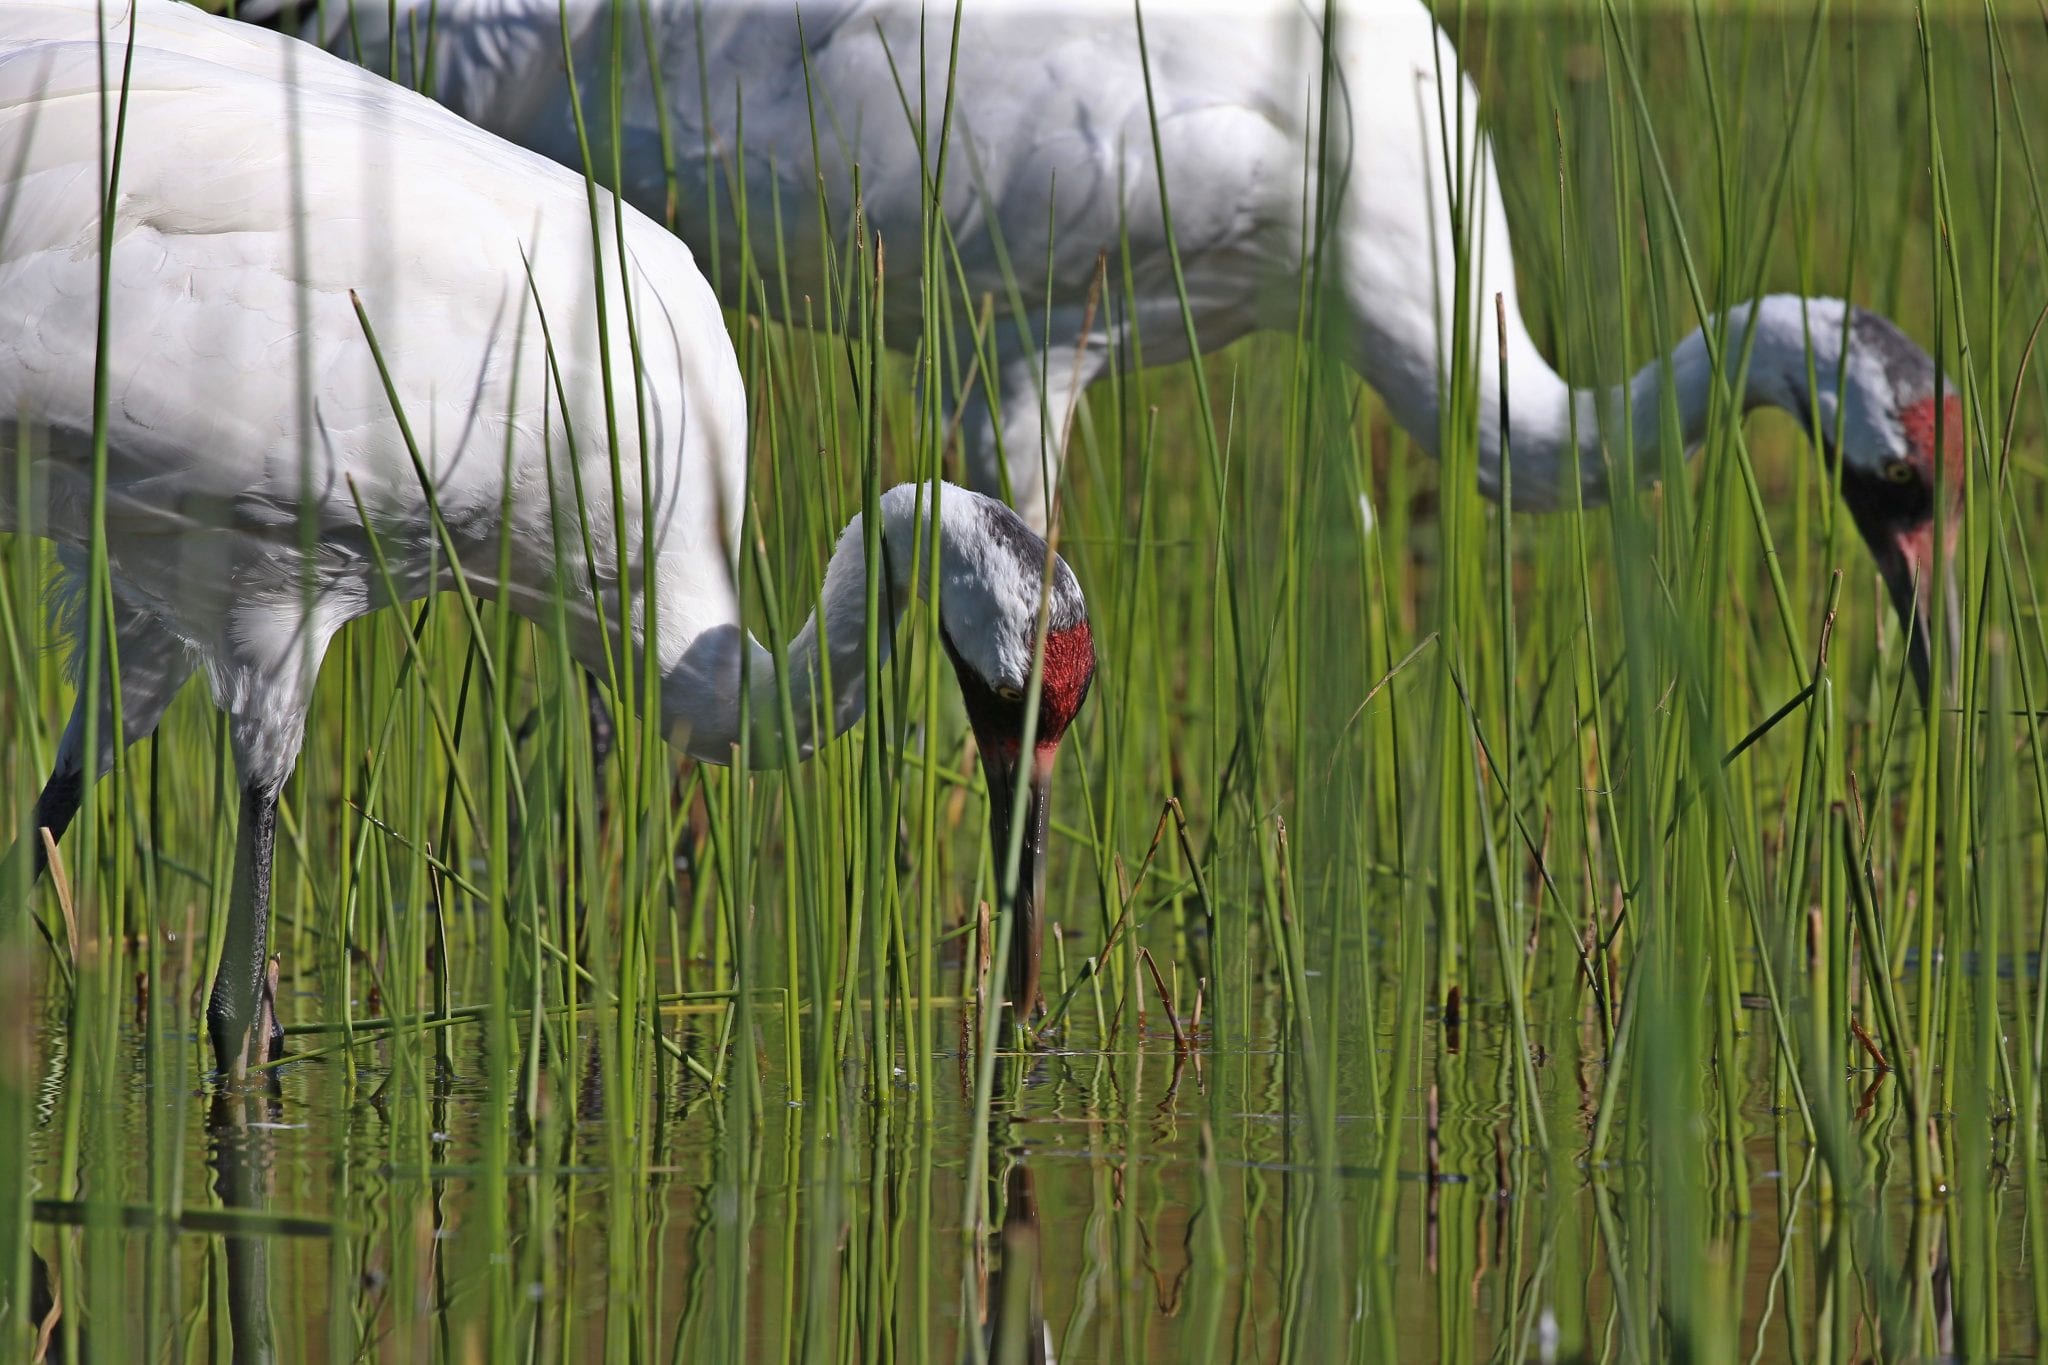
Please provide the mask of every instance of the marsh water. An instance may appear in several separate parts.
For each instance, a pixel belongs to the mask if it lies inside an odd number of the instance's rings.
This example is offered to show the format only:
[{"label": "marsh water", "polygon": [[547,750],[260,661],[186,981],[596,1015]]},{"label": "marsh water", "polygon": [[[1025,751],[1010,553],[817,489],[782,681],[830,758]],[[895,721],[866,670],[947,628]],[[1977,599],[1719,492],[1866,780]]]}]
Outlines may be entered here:
[{"label": "marsh water", "polygon": [[[1317,1116],[1279,1033],[1277,1008],[1211,1016],[1188,1049],[1157,1010],[1110,1052],[1087,1014],[1031,1055],[1004,1057],[985,1155],[976,1156],[968,1010],[942,1008],[929,1095],[849,1066],[839,1114],[822,1116],[764,1067],[757,1114],[741,1117],[687,1073],[650,1100],[629,1169],[619,1170],[593,1023],[573,1114],[496,1116],[475,1026],[405,1044],[423,1054],[393,1071],[391,1044],[361,1043],[353,1077],[333,1053],[288,1061],[271,1092],[224,1098],[205,1085],[154,1085],[141,1001],[117,1063],[125,1077],[87,1138],[133,1145],[133,1162],[82,1151],[71,1159],[125,1180],[87,1205],[40,1199],[33,1240],[92,1359],[214,1360],[261,1341],[283,1360],[541,1359],[761,1359],[1086,1361],[1335,1359],[1570,1360],[1624,1356],[1638,1266],[1653,1235],[1640,1163],[1579,1160],[1603,1070],[1576,1024],[1543,1029],[1553,1156],[1516,1147],[1499,1010],[1481,1000],[1431,1012],[1422,1046],[1435,1083],[1411,1096],[1390,1170],[1354,1158],[1383,1148],[1370,1073],[1396,1041],[1384,1028],[1377,1060],[1354,1054],[1336,1074],[1333,1161],[1318,1153]],[[1835,1199],[1812,1146],[1794,1138],[1766,1048],[1743,1047],[1751,1072],[1743,1114],[1751,1211],[1713,1239],[1737,1270],[1740,1356],[1765,1360],[1869,1356],[1884,1328],[1953,1345],[1948,1209],[1916,1202],[1894,1142],[1901,1119],[1895,1086],[1867,1060],[1842,1078],[1872,1182],[1853,1198]],[[1990,1173],[2000,1344],[2014,1356],[2039,1349],[2021,1243],[2024,1201],[2005,1195],[2003,1143]],[[61,1021],[45,1017],[36,1039],[35,1187],[51,1191],[59,1180],[68,1055]],[[1389,1260],[1366,1254],[1389,1178],[1398,1230]],[[201,1045],[189,1027],[171,1026],[155,1041],[196,1063]],[[671,1016],[662,1026],[686,1042],[711,1019]],[[964,1211],[985,1194],[987,1225],[965,1232]],[[107,1228],[82,1256],[82,1221]],[[488,1135],[510,1133],[495,1168]]]}]

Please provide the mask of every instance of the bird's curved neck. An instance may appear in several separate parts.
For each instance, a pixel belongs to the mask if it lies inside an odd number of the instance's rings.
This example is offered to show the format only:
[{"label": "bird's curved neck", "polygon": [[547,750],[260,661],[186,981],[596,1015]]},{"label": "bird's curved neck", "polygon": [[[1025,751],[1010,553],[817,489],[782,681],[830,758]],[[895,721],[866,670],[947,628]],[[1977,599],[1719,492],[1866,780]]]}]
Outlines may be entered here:
[{"label": "bird's curved neck", "polygon": [[[740,696],[747,697],[748,764],[757,768],[783,767],[792,750],[800,761],[853,725],[867,706],[869,615],[867,552],[863,518],[857,515],[844,531],[827,566],[816,608],[783,652],[786,672],[778,670],[775,654],[735,622],[702,633],[663,677],[662,709],[671,744],[692,755],[712,762],[733,763],[742,723]],[[897,569],[885,550],[880,571],[877,667],[888,661],[897,624],[910,599],[909,565]],[[910,543],[909,526],[893,526],[902,513],[884,502],[880,545]],[[781,678],[788,678],[789,732],[785,743]]]},{"label": "bird's curved neck", "polygon": [[[1824,409],[1832,407],[1843,320],[1839,301],[1776,295],[1739,305],[1689,335],[1668,354],[1646,363],[1627,384],[1604,390],[1572,390],[1538,354],[1517,319],[1511,317],[1506,418],[1503,424],[1498,380],[1499,348],[1492,329],[1480,352],[1483,368],[1479,399],[1479,480],[1482,493],[1497,501],[1507,492],[1518,509],[1542,510],[1572,506],[1575,456],[1580,503],[1603,504],[1632,461],[1638,481],[1649,482],[1664,469],[1656,450],[1672,416],[1687,455],[1703,438],[1721,374],[1741,411],[1770,404],[1807,418],[1810,367]],[[1743,349],[1753,332],[1748,370],[1738,375]],[[1503,426],[1506,432],[1506,479],[1502,474]]]}]

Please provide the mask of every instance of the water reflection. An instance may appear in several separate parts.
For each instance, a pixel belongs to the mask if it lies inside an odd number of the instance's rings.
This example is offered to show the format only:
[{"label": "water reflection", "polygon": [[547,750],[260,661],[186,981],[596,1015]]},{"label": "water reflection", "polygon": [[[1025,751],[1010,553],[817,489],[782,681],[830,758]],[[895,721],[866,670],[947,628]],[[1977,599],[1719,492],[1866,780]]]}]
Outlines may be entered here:
[{"label": "water reflection", "polygon": [[253,1088],[237,1091],[224,1089],[214,1095],[209,1118],[209,1163],[215,1175],[214,1187],[225,1208],[246,1216],[253,1229],[224,1236],[227,1270],[227,1303],[236,1365],[266,1365],[277,1358],[270,1300],[271,1234],[260,1226],[269,1214],[274,1158],[272,1134],[281,1122],[282,1102],[273,1092]]},{"label": "water reflection", "polygon": [[1021,1155],[1004,1154],[996,1156],[994,1165],[1008,1169],[992,1176],[992,1186],[1002,1187],[1003,1220],[990,1240],[989,1268],[985,1271],[982,1310],[985,1348],[992,1365],[1057,1365],[1044,1310],[1043,1249],[1033,1171]]},{"label": "water reflection", "polygon": [[[490,1085],[481,1029],[445,1029],[452,1067],[436,1066],[440,1036],[362,1046],[353,1082],[330,1058],[289,1062],[280,1095],[221,1093],[188,1108],[139,1067],[109,1133],[183,1123],[175,1209],[124,1164],[88,1165],[119,1210],[39,1197],[34,1209],[62,1337],[83,1328],[122,1360],[175,1333],[210,1335],[214,1360],[495,1359],[519,1340],[546,1359],[860,1359],[1036,1365],[1040,1362],[1274,1359],[1273,1342],[1298,1341],[1298,1358],[1405,1358],[1425,1341],[1440,1359],[1586,1359],[1611,1339],[1617,1358],[1651,1358],[1670,1336],[1657,1262],[1633,1255],[1658,1215],[1635,1151],[1592,1170],[1514,1146],[1498,1080],[1506,1037],[1495,1012],[1467,1001],[1461,1054],[1438,1051],[1409,1101],[1390,1173],[1381,1164],[1364,1048],[1338,1066],[1331,1123],[1346,1161],[1317,1170],[1314,1125],[1296,1103],[1287,1052],[1242,1035],[1187,1057],[1157,1034],[1106,1049],[1084,1025],[1049,1050],[998,1067],[1004,1099],[978,1148],[970,1069],[949,1045],[972,1034],[968,1008],[934,1020],[935,1052],[884,1098],[860,1074],[841,1087],[830,1115],[767,1072],[758,1109],[682,1073],[644,1073],[658,1095],[608,1076],[596,1024],[546,1054],[538,1108],[510,1129]],[[2025,1201],[2010,1198],[1973,1229],[1957,1221],[1957,1197],[1912,1209],[1897,1076],[1843,1139],[1859,1153],[1863,1191],[1831,1186],[1819,1157],[1784,1126],[1761,1127],[1745,1148],[1755,1217],[1726,1228],[1718,1249],[1739,1272],[1724,1335],[1767,1358],[1848,1354],[1970,1352],[1973,1292],[1999,1294],[1999,1346],[2022,1350],[2034,1343],[2028,1262],[1984,1259],[1988,1231],[2010,1246]],[[40,1128],[32,1178],[51,1190],[62,1152]],[[1576,1073],[1544,1069],[1566,1133]],[[2016,1159],[2017,1135],[1995,1140],[1984,1164],[1995,1173]],[[967,1180],[989,1220],[962,1236]],[[617,1130],[636,1104],[656,1118],[623,1142]],[[1370,1254],[1381,1216],[1395,1231],[1386,1258]],[[716,1046],[714,1026],[684,1046]]]}]

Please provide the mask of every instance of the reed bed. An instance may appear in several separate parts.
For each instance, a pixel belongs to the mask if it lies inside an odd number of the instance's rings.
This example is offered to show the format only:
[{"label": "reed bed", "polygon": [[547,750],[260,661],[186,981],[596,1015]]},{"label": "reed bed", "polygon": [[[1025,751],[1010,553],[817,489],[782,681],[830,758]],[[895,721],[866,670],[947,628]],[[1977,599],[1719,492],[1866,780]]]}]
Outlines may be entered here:
[{"label": "reed bed", "polygon": [[[1123,370],[1077,412],[1058,543],[1088,591],[1101,670],[1061,765],[1048,890],[1051,1027],[1024,1039],[982,1004],[1008,934],[978,776],[929,619],[913,609],[863,725],[792,773],[679,764],[637,714],[647,677],[601,678],[613,729],[594,729],[583,676],[553,635],[451,595],[346,629],[328,658],[304,757],[282,807],[274,923],[290,1051],[274,1095],[214,1095],[196,1000],[218,946],[233,846],[225,738],[196,688],[97,791],[0,955],[0,1355],[35,1349],[32,1281],[55,1282],[50,1358],[210,1359],[261,1340],[285,1359],[1027,1360],[1248,1359],[1822,1360],[2034,1354],[2048,1310],[2041,1092],[2048,920],[2048,653],[2030,533],[2048,520],[2038,325],[2048,293],[2048,128],[2031,93],[2048,71],[2041,16],[1983,8],[1649,10],[1444,6],[1496,140],[1532,329],[1568,379],[1615,379],[1723,306],[1773,288],[1848,297],[1889,315],[1934,351],[1965,400],[1969,468],[1949,690],[1924,713],[1875,580],[1799,423],[1723,412],[1690,470],[1670,460],[1661,487],[1584,514],[1509,515],[1477,496],[1469,434],[1430,463],[1323,344],[1329,279],[1306,281],[1298,335],[1259,337],[1192,366]],[[781,641],[807,613],[835,533],[881,487],[947,469],[956,318],[1034,302],[954,298],[943,221],[920,242],[880,242],[845,224],[830,296],[795,300],[774,254],[745,262],[728,318],[753,403],[752,510],[738,561],[756,630]],[[70,695],[42,613],[47,548],[22,536],[0,546],[0,811],[29,810]],[[922,299],[920,335],[885,334],[882,297]],[[1453,372],[1453,413],[1500,375]],[[745,203],[720,183],[677,191]]]}]

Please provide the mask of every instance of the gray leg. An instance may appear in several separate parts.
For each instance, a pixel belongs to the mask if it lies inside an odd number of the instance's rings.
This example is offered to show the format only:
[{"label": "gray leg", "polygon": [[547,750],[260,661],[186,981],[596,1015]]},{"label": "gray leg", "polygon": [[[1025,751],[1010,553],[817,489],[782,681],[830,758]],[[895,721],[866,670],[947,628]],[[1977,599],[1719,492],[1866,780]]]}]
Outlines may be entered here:
[{"label": "gray leg", "polygon": [[602,774],[616,742],[616,723],[602,695],[602,685],[592,673],[585,669],[581,673],[586,698],[588,717],[588,730],[591,747],[593,772],[602,791]]},{"label": "gray leg", "polygon": [[38,832],[48,830],[52,841],[60,841],[82,804],[84,783],[82,771],[60,763],[46,783],[34,807],[30,835],[30,852],[31,880],[39,879],[47,869],[49,859],[46,845]]},{"label": "gray leg", "polygon": [[244,1078],[251,1061],[248,1046],[253,1035],[271,1043],[269,1026],[257,1027],[265,1007],[268,971],[267,934],[278,786],[260,781],[244,788],[228,922],[208,1008],[208,1025],[217,1065],[224,1077],[234,1082]]}]

